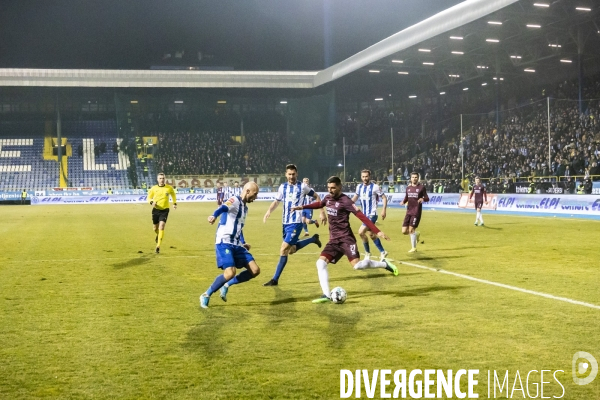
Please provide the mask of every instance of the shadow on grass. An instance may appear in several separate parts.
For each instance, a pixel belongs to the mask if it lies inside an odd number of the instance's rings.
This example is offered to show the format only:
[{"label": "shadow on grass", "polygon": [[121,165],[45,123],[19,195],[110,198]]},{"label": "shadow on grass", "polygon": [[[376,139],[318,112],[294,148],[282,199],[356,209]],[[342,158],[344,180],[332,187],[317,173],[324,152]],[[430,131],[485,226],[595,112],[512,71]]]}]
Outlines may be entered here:
[{"label": "shadow on grass", "polygon": [[484,225],[483,228],[485,229],[494,230],[498,230],[500,231],[504,229],[500,227],[489,227],[491,226]]},{"label": "shadow on grass", "polygon": [[[379,272],[375,273],[367,273],[363,272],[357,272],[357,275],[348,277],[344,277],[330,278],[330,283],[335,282],[342,282],[356,280],[361,280],[379,278],[395,278],[392,274],[388,272],[383,273]],[[315,272],[315,280],[311,281],[307,281],[293,282],[294,285],[300,285],[309,284],[314,285],[319,283],[318,278]],[[400,273],[399,277],[406,277],[425,274],[424,272],[405,273],[401,272]]]},{"label": "shadow on grass", "polygon": [[[408,262],[415,261],[443,261],[449,259],[454,259],[463,258],[467,257],[463,255],[455,256],[444,256],[434,257],[428,256],[422,257],[417,254],[416,256],[399,260],[399,262],[403,262],[404,261]],[[456,248],[452,250],[463,250],[472,249],[472,247],[466,247],[464,248]]]},{"label": "shadow on grass", "polygon": [[[483,249],[490,248],[493,246],[470,246],[466,247],[459,247],[443,248],[439,248],[431,249],[434,251],[453,251],[464,250],[479,249]],[[461,256],[446,256],[448,257],[443,257],[446,258],[457,258]],[[418,257],[418,252],[417,255]]]},{"label": "shadow on grass", "polygon": [[[208,357],[222,356],[226,348],[230,344],[229,339],[223,339],[222,333],[232,329],[232,326],[237,326],[247,318],[245,314],[231,309],[221,310],[217,307],[206,310],[200,310],[204,316],[203,322],[193,327],[187,332],[186,339],[182,344],[183,348],[190,351],[200,351]],[[213,298],[211,301],[218,300]]]},{"label": "shadow on grass", "polygon": [[353,339],[359,336],[361,334],[357,330],[357,325],[362,318],[363,314],[356,311],[348,312],[348,309],[334,304],[329,305],[316,307],[316,313],[322,316],[327,317],[329,322],[328,327],[323,335],[328,337],[327,346],[333,349],[340,349],[345,347],[346,343],[349,339]]},{"label": "shadow on grass", "polygon": [[408,290],[390,290],[386,291],[352,292],[352,298],[362,298],[385,295],[402,298],[403,297],[408,297],[425,296],[431,293],[442,291],[452,291],[459,290],[467,288],[467,286],[431,286],[425,287],[412,289]]},{"label": "shadow on grass", "polygon": [[143,257],[134,258],[126,261],[113,264],[111,265],[116,269],[123,269],[125,268],[137,266],[145,264],[151,261],[150,257],[145,256],[141,256]]}]

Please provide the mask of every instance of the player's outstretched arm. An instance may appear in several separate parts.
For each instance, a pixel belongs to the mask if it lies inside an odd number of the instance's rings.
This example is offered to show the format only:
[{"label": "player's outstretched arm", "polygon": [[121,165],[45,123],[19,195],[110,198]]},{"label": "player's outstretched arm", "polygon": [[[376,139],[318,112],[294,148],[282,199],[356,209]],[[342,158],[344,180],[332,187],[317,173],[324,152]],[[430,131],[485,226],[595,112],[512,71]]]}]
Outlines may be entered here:
[{"label": "player's outstretched arm", "polygon": [[214,224],[214,223],[220,215],[224,213],[229,211],[229,208],[225,203],[215,210],[215,211],[212,215],[208,217],[208,221],[211,225]]},{"label": "player's outstretched arm", "polygon": [[386,240],[388,241],[392,240],[382,231],[378,232],[377,235],[378,237]]},{"label": "player's outstretched arm", "polygon": [[270,206],[263,218],[263,223],[266,223],[267,219],[269,218],[271,213],[276,209],[279,203],[278,199],[277,201],[276,199]]},{"label": "player's outstretched arm", "polygon": [[[326,225],[327,221],[326,215],[323,209],[321,209],[319,217],[320,220],[323,225]],[[316,202],[322,203],[322,200],[318,194],[318,193],[315,192],[313,198],[315,199],[315,203]]]},{"label": "player's outstretched arm", "polygon": [[348,209],[353,213],[354,213],[356,217],[364,223],[370,231],[376,234],[380,234],[380,231],[370,219],[361,211],[356,208],[357,207],[353,205],[351,206],[355,209]]},{"label": "player's outstretched arm", "polygon": [[385,220],[387,211],[388,200],[386,195],[384,194],[383,193],[382,202],[383,200],[383,205],[381,215],[382,220]]}]

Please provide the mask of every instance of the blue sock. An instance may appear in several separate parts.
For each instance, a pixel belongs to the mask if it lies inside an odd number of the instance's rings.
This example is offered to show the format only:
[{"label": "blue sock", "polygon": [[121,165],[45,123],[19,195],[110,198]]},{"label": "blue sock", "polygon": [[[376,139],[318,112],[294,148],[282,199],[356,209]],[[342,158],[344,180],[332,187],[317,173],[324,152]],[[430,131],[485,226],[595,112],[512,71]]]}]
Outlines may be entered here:
[{"label": "blue sock", "polygon": [[208,289],[206,292],[209,296],[213,293],[217,291],[227,282],[223,274],[222,274],[217,277],[213,283]]},{"label": "blue sock", "polygon": [[284,269],[286,264],[287,264],[288,256],[280,256],[280,259],[276,269],[275,276],[274,274],[273,280],[279,280],[279,278]]},{"label": "blue sock", "polygon": [[306,223],[303,223],[303,228],[305,232],[308,232],[308,227]]},{"label": "blue sock", "polygon": [[363,243],[365,249],[365,252],[370,253],[370,246],[368,241],[364,242]]},{"label": "blue sock", "polygon": [[312,237],[305,239],[297,242],[296,247],[296,251],[298,251],[303,248],[310,244],[315,242],[314,238]]},{"label": "blue sock", "polygon": [[229,281],[227,282],[227,286],[231,286],[237,284],[243,283],[248,281],[254,277],[251,272],[252,271],[246,270],[244,270]]},{"label": "blue sock", "polygon": [[379,238],[378,238],[373,241],[379,251],[382,252],[384,251],[384,249]]}]

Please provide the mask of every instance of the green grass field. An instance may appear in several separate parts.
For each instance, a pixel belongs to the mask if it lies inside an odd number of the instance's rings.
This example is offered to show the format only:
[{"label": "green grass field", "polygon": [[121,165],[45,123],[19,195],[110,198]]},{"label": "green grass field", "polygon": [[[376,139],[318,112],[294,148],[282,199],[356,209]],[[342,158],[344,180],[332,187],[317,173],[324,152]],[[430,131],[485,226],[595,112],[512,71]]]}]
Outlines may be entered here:
[{"label": "green grass field", "polygon": [[[343,286],[349,295],[344,305],[310,303],[320,293],[315,264],[319,252],[314,244],[291,256],[278,288],[262,287],[275,271],[281,239],[280,211],[276,211],[266,225],[261,222],[268,203],[252,203],[244,234],[263,273],[255,280],[231,288],[227,304],[214,295],[208,310],[200,309],[198,299],[217,275],[213,244],[215,228],[205,221],[215,205],[182,203],[170,216],[160,256],[153,254],[154,242],[149,205],[5,206],[0,231],[0,399],[58,398],[63,399],[328,399],[340,398],[340,369],[455,369],[479,369],[477,393],[487,399],[487,370],[508,371],[511,390],[517,369],[524,381],[529,370],[565,370],[556,374],[568,399],[600,399],[600,377],[586,387],[573,384],[570,361],[576,351],[587,351],[600,360],[600,310],[516,291],[437,272],[399,264],[398,278],[382,270],[354,271],[345,259],[330,268],[331,286]],[[393,240],[384,244],[394,259],[589,303],[600,306],[599,221],[484,215],[487,227],[473,227],[474,214],[425,211],[420,228],[424,242],[416,255],[408,255],[409,239],[399,233],[405,210],[391,209],[386,220],[378,224]],[[547,375],[544,396],[560,396],[562,391],[551,375]],[[535,395],[534,381],[540,382],[540,374],[531,374],[530,392]],[[328,238],[327,228],[310,229]],[[521,390],[511,398],[523,398]]]}]

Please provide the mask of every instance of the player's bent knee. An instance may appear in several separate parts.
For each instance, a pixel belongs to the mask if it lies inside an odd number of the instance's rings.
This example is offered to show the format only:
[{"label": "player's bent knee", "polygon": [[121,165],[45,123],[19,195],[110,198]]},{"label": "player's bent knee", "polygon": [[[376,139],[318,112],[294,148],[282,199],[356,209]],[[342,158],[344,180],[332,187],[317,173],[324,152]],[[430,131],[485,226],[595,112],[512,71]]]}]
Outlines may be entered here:
[{"label": "player's bent knee", "polygon": [[233,278],[236,274],[236,272],[237,272],[235,267],[230,267],[226,268],[223,274],[224,278],[228,280]]}]

